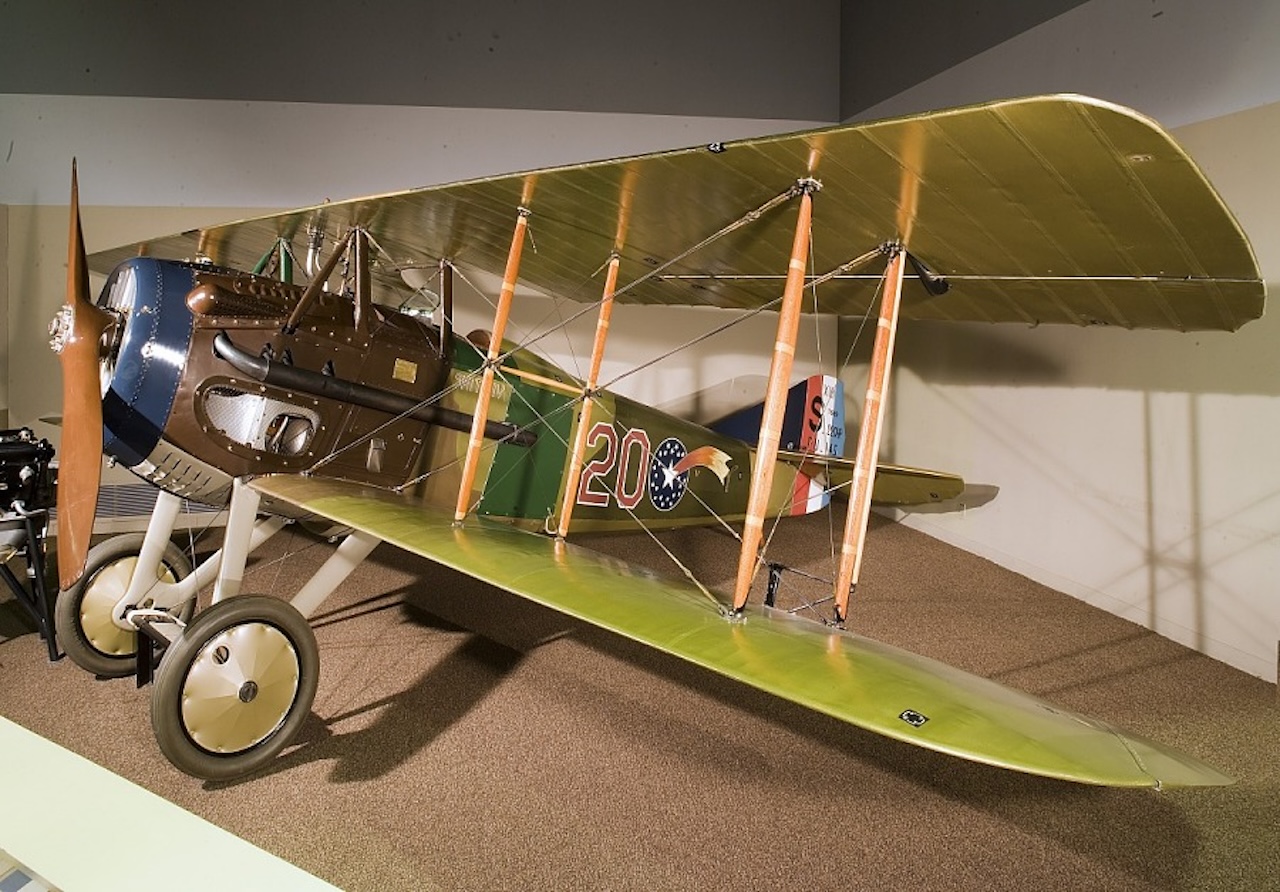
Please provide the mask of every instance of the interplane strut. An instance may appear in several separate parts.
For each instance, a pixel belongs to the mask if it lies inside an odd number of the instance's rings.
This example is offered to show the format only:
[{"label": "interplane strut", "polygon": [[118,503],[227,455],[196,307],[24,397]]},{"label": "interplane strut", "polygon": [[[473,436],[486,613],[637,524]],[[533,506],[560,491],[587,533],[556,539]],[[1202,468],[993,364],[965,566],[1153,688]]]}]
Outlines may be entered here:
[{"label": "interplane strut", "polygon": [[587,379],[584,387],[579,421],[572,448],[568,473],[566,477],[560,517],[556,535],[561,539],[567,535],[572,515],[572,509],[580,481],[595,392],[597,385],[613,306],[620,259],[618,253],[613,253],[609,260],[595,334]]},{"label": "interplane strut", "polygon": [[885,247],[890,254],[890,260],[886,271],[881,306],[860,427],[854,472],[842,543],[840,560],[834,589],[836,622],[843,622],[846,617],[850,595],[858,581],[865,542],[886,401],[886,396],[896,334],[906,252],[902,246],[894,244]]},{"label": "interplane strut", "polygon": [[497,363],[501,352],[501,345],[509,316],[530,214],[527,208],[520,206],[508,256],[483,372],[462,472],[462,477],[455,510],[455,523],[463,521],[470,508],[471,492],[477,471]]},{"label": "interplane strut", "polygon": [[811,230],[813,195],[821,186],[815,179],[802,179],[795,185],[801,201],[795,230],[768,381],[760,432],[749,494],[734,592],[733,611],[738,614],[745,607],[756,568],[779,443],[790,375],[793,364],[802,302]]}]

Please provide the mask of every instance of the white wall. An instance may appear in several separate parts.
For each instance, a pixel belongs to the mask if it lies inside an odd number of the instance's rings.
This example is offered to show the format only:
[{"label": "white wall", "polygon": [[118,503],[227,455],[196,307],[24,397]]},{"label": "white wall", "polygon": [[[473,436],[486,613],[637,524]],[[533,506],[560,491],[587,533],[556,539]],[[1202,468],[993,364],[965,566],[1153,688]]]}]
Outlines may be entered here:
[{"label": "white wall", "polygon": [[[87,205],[276,208],[300,206],[475,177],[674,148],[816,126],[817,121],[549,111],[11,94],[0,93],[0,155],[6,156],[0,181],[0,205],[66,205],[71,157],[79,157],[82,203]],[[109,233],[100,234],[98,248],[113,244]]]},{"label": "white wall", "polygon": [[[0,333],[7,332],[7,325],[9,304],[8,241],[9,208],[0,201]],[[0,359],[0,426],[8,428],[9,379],[8,370],[9,350],[5,350]]]},{"label": "white wall", "polygon": [[[87,249],[91,251],[277,209],[499,173],[805,128],[820,122],[595,113],[56,96],[0,95],[0,132],[10,149],[0,186],[0,206],[9,205],[8,350],[12,372],[8,405],[13,425],[31,425],[57,443],[59,430],[37,420],[60,411],[60,374],[43,332],[64,298],[69,160],[77,156]],[[639,399],[703,417],[729,407],[713,401],[736,376],[765,376],[777,317],[762,315],[684,356],[620,383],[617,390]],[[726,310],[617,308],[612,331],[626,333],[610,344],[602,379],[607,380],[727,321]],[[594,318],[587,315],[574,325],[571,340],[559,335],[542,340],[537,348],[572,372],[579,372],[590,349]],[[579,305],[559,310],[548,300],[530,297],[519,299],[508,334],[522,339],[546,330]],[[460,330],[489,326],[493,312],[461,282],[456,286]],[[812,341],[798,357],[797,375],[819,370]],[[828,358],[835,355],[835,323],[822,323]],[[497,283],[483,285],[494,298]]]},{"label": "white wall", "polygon": [[[1189,334],[967,325],[919,325],[902,331],[890,426],[890,452],[897,461],[945,468],[1000,489],[994,502],[959,514],[911,514],[905,522],[1151,628],[1261,677],[1275,679],[1280,635],[1280,482],[1280,314],[1274,309],[1236,334]],[[1280,167],[1280,58],[1273,51],[1280,24],[1280,4],[1247,0],[1228,2],[1094,0],[879,105],[872,113],[896,113],[1046,91],[1080,91],[1129,104],[1167,124],[1206,172],[1249,234],[1274,301],[1280,276]]]}]

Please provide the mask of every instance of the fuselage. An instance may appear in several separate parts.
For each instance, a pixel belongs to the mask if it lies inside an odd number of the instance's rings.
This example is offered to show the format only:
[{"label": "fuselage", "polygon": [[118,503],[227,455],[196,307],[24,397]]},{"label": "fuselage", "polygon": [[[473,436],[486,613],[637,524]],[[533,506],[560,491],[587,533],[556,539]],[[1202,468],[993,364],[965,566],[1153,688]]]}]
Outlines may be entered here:
[{"label": "fuselage", "polygon": [[[450,507],[457,499],[460,471],[487,343],[485,332],[447,336],[430,319],[376,305],[360,311],[350,295],[322,291],[290,326],[305,289],[270,278],[201,264],[140,257],[123,262],[111,275],[97,303],[117,317],[111,343],[101,363],[104,412],[104,450],[110,458],[162,489],[200,502],[225,504],[234,478],[247,475],[306,472],[395,489],[410,488],[431,502]],[[740,517],[745,509],[753,451],[745,442],[604,391],[593,395],[581,475],[572,492],[564,492],[576,426],[583,423],[582,383],[534,353],[504,343],[504,358],[489,413],[490,431],[470,502],[477,512],[535,528],[546,528],[569,505],[576,530],[626,529],[638,522],[666,528]],[[774,507],[785,511],[795,479],[795,470],[781,464]]]}]

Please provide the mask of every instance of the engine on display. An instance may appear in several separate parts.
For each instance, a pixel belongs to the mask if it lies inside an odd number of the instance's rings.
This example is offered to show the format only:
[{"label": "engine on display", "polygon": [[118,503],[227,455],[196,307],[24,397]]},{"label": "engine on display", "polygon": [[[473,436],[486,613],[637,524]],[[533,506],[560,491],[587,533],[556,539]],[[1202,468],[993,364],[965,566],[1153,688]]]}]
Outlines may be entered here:
[{"label": "engine on display", "polygon": [[[98,349],[103,417],[103,451],[112,460],[168,492],[206,504],[225,505],[235,476],[307,469],[326,458],[325,474],[387,486],[403,482],[420,456],[427,421],[439,421],[421,408],[440,387],[447,369],[439,331],[428,319],[379,307],[358,308],[350,295],[320,291],[298,312],[307,290],[278,280],[199,263],[140,257],[124,261],[111,273],[96,303],[110,317]],[[70,325],[66,308],[51,324],[52,346],[59,352]]]}]

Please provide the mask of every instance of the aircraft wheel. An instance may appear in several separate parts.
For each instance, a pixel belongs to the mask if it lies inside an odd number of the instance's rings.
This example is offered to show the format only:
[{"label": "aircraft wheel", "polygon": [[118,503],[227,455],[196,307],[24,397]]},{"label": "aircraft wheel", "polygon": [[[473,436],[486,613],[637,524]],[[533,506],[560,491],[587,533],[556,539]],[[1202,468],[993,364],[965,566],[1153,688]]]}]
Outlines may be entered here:
[{"label": "aircraft wheel", "polygon": [[[132,674],[136,668],[137,632],[118,627],[112,620],[113,607],[127,589],[135,571],[144,535],[135,533],[113,537],[92,548],[87,555],[85,571],[78,582],[57,596],[54,612],[56,637],[71,660],[83,669],[103,677],[120,677]],[[182,550],[171,542],[165,548],[160,566],[156,568],[157,581],[176,582],[190,575],[192,567]],[[178,615],[185,623],[195,610],[195,599],[181,605]]]},{"label": "aircraft wheel", "polygon": [[156,674],[151,706],[152,725],[161,750],[178,769],[204,780],[227,780],[253,772],[273,759],[289,742],[309,715],[318,682],[319,654],[315,637],[305,618],[287,602],[267,596],[241,594],[204,609],[166,651]]}]

